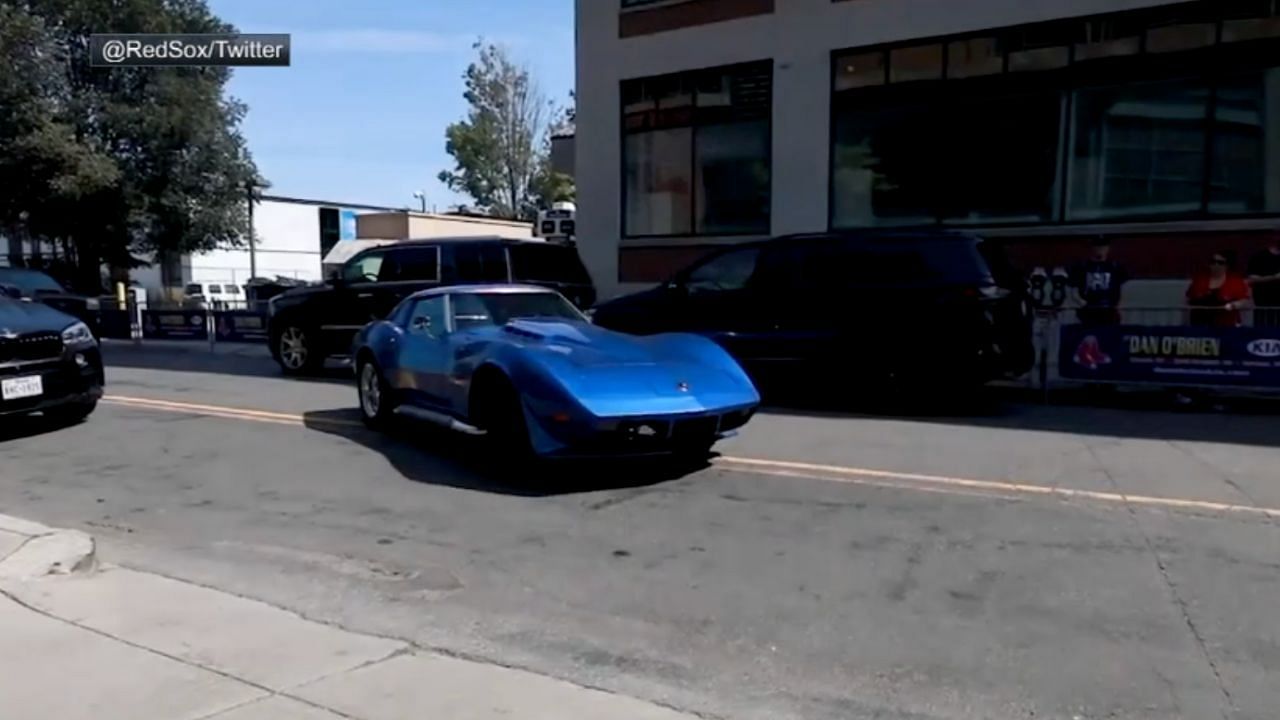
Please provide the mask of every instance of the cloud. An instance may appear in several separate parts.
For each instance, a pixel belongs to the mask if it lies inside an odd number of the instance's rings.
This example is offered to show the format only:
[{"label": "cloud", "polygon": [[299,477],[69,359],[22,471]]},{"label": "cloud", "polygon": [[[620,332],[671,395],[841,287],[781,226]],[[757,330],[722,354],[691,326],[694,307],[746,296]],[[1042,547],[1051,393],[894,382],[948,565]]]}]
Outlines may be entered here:
[{"label": "cloud", "polygon": [[469,50],[477,38],[469,35],[446,34],[423,31],[370,28],[303,32],[294,33],[292,38],[295,51],[317,53],[422,54],[450,53]]}]

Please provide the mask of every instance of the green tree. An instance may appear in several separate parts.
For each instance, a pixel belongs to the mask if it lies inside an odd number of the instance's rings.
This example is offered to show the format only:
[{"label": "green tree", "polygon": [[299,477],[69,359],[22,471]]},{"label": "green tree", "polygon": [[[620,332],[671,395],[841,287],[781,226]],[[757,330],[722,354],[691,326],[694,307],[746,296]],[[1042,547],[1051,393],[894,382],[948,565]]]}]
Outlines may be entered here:
[{"label": "green tree", "polygon": [[[78,263],[85,287],[98,281],[101,263],[122,268],[137,264],[137,255],[168,256],[242,244],[247,231],[246,186],[260,179],[238,129],[245,107],[224,95],[229,69],[212,67],[91,67],[87,36],[97,32],[200,33],[230,32],[234,29],[211,14],[204,0],[0,0],[25,29],[0,57],[27,57],[36,81],[24,80],[25,70],[11,62],[0,64],[0,87],[36,88],[21,97],[12,114],[18,118],[44,117],[42,133],[24,132],[20,122],[0,121],[0,145],[29,143],[44,136],[44,154],[59,161],[41,163],[35,154],[19,155],[0,169],[0,188],[33,179],[17,201],[25,231],[65,244]],[[0,206],[0,221],[16,214]],[[10,25],[0,18],[0,29]]]},{"label": "green tree", "polygon": [[470,196],[478,208],[493,216],[512,219],[533,219],[539,210],[567,193],[572,197],[571,180],[550,170],[550,138],[559,110],[538,88],[527,69],[514,62],[502,47],[480,41],[475,46],[479,57],[466,69],[464,97],[470,106],[467,118],[446,128],[446,149],[455,160],[455,169],[440,172],[439,179],[451,189]]}]

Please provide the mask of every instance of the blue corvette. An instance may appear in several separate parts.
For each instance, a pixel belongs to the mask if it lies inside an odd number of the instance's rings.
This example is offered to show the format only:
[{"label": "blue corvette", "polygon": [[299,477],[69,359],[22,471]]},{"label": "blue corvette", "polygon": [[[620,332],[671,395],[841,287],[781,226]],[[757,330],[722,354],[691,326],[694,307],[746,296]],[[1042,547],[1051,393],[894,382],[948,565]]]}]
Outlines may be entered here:
[{"label": "blue corvette", "polygon": [[353,353],[362,417],[369,426],[381,426],[396,413],[434,422],[464,433],[487,436],[508,457],[536,455],[542,457],[665,454],[705,455],[714,443],[748,422],[760,403],[759,394],[740,366],[714,342],[695,335],[675,334],[636,337],[593,326],[568,300],[555,291],[529,285],[441,287],[408,296],[386,319],[369,324],[356,336]]}]

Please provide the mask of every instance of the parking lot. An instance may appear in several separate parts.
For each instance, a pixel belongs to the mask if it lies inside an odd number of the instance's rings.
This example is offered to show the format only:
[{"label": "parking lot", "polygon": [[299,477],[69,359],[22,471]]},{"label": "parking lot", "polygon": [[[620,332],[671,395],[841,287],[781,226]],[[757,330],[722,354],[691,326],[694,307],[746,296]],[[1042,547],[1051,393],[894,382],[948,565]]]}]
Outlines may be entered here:
[{"label": "parking lot", "polygon": [[970,413],[940,416],[769,408],[702,469],[642,464],[564,466],[552,482],[484,474],[477,444],[416,424],[379,436],[360,425],[351,378],[339,369],[307,381],[282,378],[263,351],[116,343],[106,348],[108,397],[87,423],[63,428],[24,427],[0,441],[0,511],[92,532],[108,560],[268,601],[318,620],[637,697],[715,718],[1188,718],[1273,718],[1280,693],[1280,422],[1267,413],[1176,413],[1139,409],[1042,406],[995,399]]}]

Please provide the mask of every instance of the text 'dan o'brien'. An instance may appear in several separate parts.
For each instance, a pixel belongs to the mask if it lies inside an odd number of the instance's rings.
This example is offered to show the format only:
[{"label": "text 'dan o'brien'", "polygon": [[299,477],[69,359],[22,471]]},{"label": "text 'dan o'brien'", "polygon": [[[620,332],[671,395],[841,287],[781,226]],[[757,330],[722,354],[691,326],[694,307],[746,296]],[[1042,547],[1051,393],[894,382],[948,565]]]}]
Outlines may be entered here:
[{"label": "text 'dan o'brien'", "polygon": [[290,34],[95,34],[90,36],[91,65],[102,67],[143,66],[290,66]]}]

